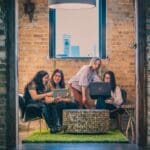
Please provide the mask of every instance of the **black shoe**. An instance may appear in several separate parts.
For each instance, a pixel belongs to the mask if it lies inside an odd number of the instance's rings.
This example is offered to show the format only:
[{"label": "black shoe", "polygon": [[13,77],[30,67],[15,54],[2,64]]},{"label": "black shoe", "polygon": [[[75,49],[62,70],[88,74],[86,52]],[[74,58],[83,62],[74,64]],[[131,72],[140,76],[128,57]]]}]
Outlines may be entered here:
[{"label": "black shoe", "polygon": [[64,131],[65,132],[67,130],[67,126],[63,126],[65,125],[57,127],[58,132]]},{"label": "black shoe", "polygon": [[63,130],[62,127],[63,126],[57,126],[57,131],[60,132]]},{"label": "black shoe", "polygon": [[53,134],[58,132],[58,129],[56,127],[52,127],[50,130],[50,134],[51,132]]}]

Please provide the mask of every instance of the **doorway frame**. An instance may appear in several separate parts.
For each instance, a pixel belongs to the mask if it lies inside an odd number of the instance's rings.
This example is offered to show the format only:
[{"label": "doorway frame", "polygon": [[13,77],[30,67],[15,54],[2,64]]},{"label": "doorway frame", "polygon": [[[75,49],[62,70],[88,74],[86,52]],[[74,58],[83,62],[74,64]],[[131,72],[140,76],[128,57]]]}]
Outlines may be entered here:
[{"label": "doorway frame", "polygon": [[135,9],[136,29],[136,143],[140,146],[146,146],[147,144],[147,110],[148,112],[147,105],[147,86],[146,81],[147,83],[146,68],[146,0],[135,0]]},{"label": "doorway frame", "polygon": [[7,109],[6,118],[7,127],[6,138],[6,145],[8,149],[15,148],[16,148],[19,142],[18,131],[18,99],[17,94],[18,88],[18,72],[18,65],[17,61],[18,57],[17,36],[18,26],[18,19],[17,21],[18,15],[18,0],[6,0],[6,22],[7,38],[6,43],[7,53],[6,51],[7,59],[7,96],[6,111]]},{"label": "doorway frame", "polygon": [[[17,64],[18,54],[17,40],[18,32],[18,0],[6,0],[7,20],[7,74],[7,91],[8,95],[7,104],[7,114],[6,118],[7,122],[7,135],[6,139],[8,148],[17,147],[15,146],[19,145],[18,140],[18,99],[17,95],[18,87],[18,62]],[[146,87],[146,69],[145,64],[146,53],[145,49],[146,49],[145,23],[146,18],[145,13],[145,6],[146,0],[135,0],[136,32],[136,41],[137,45],[136,52],[136,144],[141,146],[145,146],[147,143],[147,101],[145,89]]]}]

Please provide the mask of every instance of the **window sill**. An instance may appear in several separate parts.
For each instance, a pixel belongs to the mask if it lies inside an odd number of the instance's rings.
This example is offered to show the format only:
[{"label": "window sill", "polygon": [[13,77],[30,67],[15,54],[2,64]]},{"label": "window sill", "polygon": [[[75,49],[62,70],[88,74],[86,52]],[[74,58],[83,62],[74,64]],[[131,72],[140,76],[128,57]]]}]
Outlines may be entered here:
[{"label": "window sill", "polygon": [[89,60],[93,57],[49,57],[49,59],[58,60]]}]

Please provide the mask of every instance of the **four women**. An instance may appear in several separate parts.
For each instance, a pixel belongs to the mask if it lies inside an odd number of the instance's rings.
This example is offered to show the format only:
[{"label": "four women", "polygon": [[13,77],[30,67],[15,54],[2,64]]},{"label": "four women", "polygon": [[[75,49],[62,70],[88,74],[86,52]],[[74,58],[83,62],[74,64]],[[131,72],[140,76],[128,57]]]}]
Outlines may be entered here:
[{"label": "four women", "polygon": [[115,77],[113,72],[109,71],[104,74],[104,82],[109,82],[111,86],[111,97],[99,97],[97,101],[91,99],[90,96],[88,87],[91,82],[102,82],[100,76],[98,75],[98,71],[101,65],[101,60],[99,58],[95,58],[91,59],[90,64],[88,65],[83,66],[69,81],[69,87],[71,91],[73,98],[69,93],[67,96],[63,97],[61,96],[53,97],[53,90],[56,89],[62,89],[66,88],[65,82],[64,79],[64,75],[62,71],[58,69],[54,70],[50,80],[48,73],[45,71],[39,71],[31,81],[26,85],[24,93],[24,97],[27,105],[32,104],[34,104],[38,106],[41,110],[46,122],[48,126],[51,130],[51,133],[55,133],[60,131],[60,127],[62,126],[62,113],[63,109],[69,109],[86,108],[90,109],[94,108],[99,109],[107,109],[111,110],[116,108],[117,107],[123,102],[120,88],[116,85],[116,82]]}]

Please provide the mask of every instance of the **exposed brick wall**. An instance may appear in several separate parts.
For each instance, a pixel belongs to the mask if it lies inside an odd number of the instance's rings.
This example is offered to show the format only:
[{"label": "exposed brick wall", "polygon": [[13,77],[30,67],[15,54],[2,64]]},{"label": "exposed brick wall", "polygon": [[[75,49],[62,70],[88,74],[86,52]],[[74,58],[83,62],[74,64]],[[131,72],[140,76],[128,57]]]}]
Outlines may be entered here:
[{"label": "exposed brick wall", "polygon": [[107,0],[107,6],[108,4],[107,13],[107,49],[110,60],[108,66],[108,68],[112,69],[115,73],[117,78],[118,84],[121,85],[127,89],[129,98],[133,101],[135,101],[135,51],[132,47],[135,40],[134,13],[134,5],[133,0]]},{"label": "exposed brick wall", "polygon": [[[48,58],[49,42],[49,32],[48,9],[48,0],[33,0],[34,3],[35,1],[36,7],[34,19],[32,23],[29,22],[28,16],[25,16],[23,12],[22,0],[20,0],[19,3],[19,43],[18,41],[19,47],[19,57],[18,55],[19,61],[18,63],[19,67],[19,92],[23,92],[24,87],[26,83],[30,80],[37,71],[41,69],[44,69],[51,73],[54,68],[60,68],[64,70],[66,80],[68,80],[74,73],[78,71],[81,66],[85,64],[88,64],[89,60],[53,60]],[[107,52],[110,60],[104,60],[103,64],[106,68],[114,71],[116,75],[118,84],[123,86],[127,90],[130,101],[135,102],[135,52],[133,48],[130,48],[135,40],[134,21],[134,7],[133,0],[107,0]]]},{"label": "exposed brick wall", "polygon": [[146,35],[147,39],[146,37],[147,41],[146,40],[147,44],[146,46],[147,54],[147,87],[148,91],[147,99],[148,105],[147,103],[148,108],[147,106],[148,110],[147,121],[148,122],[147,135],[147,142],[149,146],[150,144],[150,1],[147,0],[146,11]]},{"label": "exposed brick wall", "polygon": [[4,21],[5,16],[4,7],[5,3],[4,3],[5,1],[4,0],[0,0],[0,149],[5,149],[6,147],[6,47],[5,43],[6,37],[6,29],[5,31],[6,27]]}]

